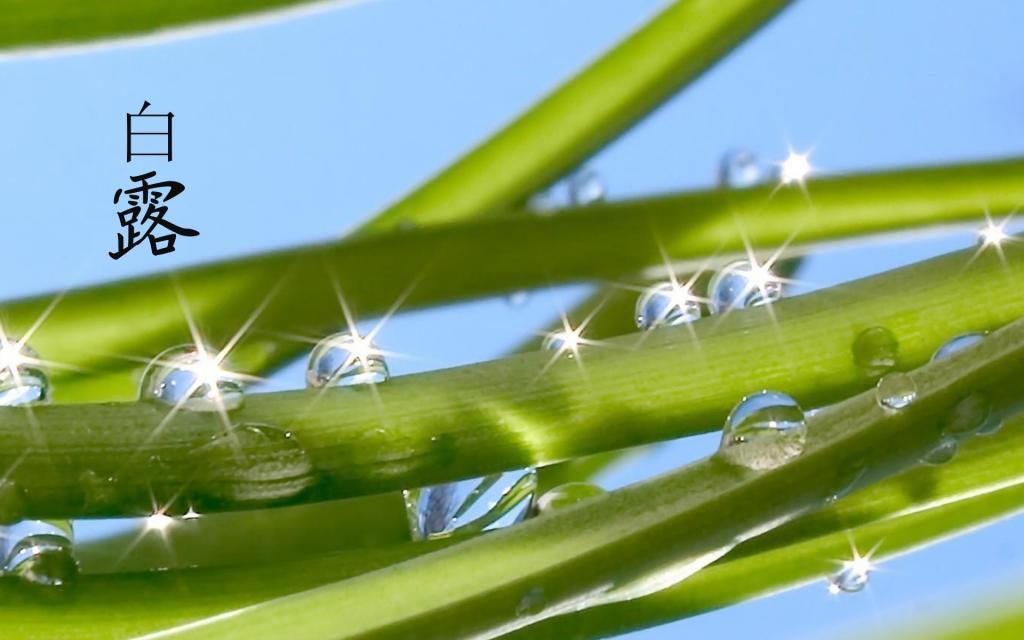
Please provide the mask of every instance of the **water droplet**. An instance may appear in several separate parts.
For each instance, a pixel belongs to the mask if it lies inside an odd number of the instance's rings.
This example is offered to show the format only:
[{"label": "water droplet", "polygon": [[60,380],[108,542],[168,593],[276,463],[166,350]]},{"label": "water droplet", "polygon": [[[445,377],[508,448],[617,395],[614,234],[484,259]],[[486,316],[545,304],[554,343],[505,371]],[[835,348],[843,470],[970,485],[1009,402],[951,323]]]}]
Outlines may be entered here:
[{"label": "water droplet", "polygon": [[894,410],[900,410],[906,408],[916,399],[917,393],[916,384],[907,374],[899,372],[891,372],[880,378],[876,386],[876,398],[879,405],[885,409]]},{"label": "water droplet", "polygon": [[340,332],[323,339],[315,346],[310,355],[306,373],[307,386],[313,388],[329,386],[349,386],[381,383],[389,379],[389,370],[383,355],[372,340],[349,332]]},{"label": "water droplet", "polygon": [[873,326],[860,332],[855,338],[852,348],[855,363],[869,378],[876,378],[894,368],[897,363],[899,354],[899,344],[894,334],[885,327]]},{"label": "water droplet", "polygon": [[50,388],[48,379],[38,354],[29,346],[12,337],[0,339],[0,406],[16,406],[45,403],[49,401]]},{"label": "water droplet", "polygon": [[991,416],[992,404],[988,396],[980,392],[969,395],[958,402],[953,408],[951,412],[944,417],[942,427],[943,433],[959,437],[971,435],[986,426]]},{"label": "water droplet", "polygon": [[829,591],[834,594],[843,593],[855,593],[861,591],[868,584],[870,571],[864,564],[856,561],[844,562],[839,571],[829,577]]},{"label": "water droplet", "polygon": [[606,187],[600,175],[591,170],[585,170],[570,177],[569,182],[570,203],[575,206],[587,206],[604,200],[606,196]]},{"label": "water droplet", "polygon": [[505,298],[506,302],[510,307],[519,308],[526,304],[529,298],[529,292],[526,290],[518,290],[508,294]]},{"label": "water droplet", "polygon": [[739,260],[728,264],[715,274],[709,284],[710,307],[713,313],[720,314],[732,309],[740,309],[768,304],[779,300],[783,293],[782,283],[769,268],[746,260]]},{"label": "water droplet", "polygon": [[982,341],[986,337],[986,332],[972,332],[959,335],[952,338],[939,347],[932,356],[931,361],[937,361],[945,359],[958,352],[966,348],[974,345]]},{"label": "water droplet", "polygon": [[214,436],[211,441],[195,450],[194,454],[203,461],[196,466],[199,470],[193,484],[197,492],[218,502],[237,503],[268,503],[288,499],[315,485],[317,478],[312,462],[306,451],[292,433],[267,425],[247,423],[233,428],[230,432]]},{"label": "water droplet", "polygon": [[140,399],[150,399],[191,411],[207,411],[234,410],[242,405],[244,398],[244,385],[237,375],[225,370],[218,360],[217,352],[208,346],[183,345],[163,351],[150,363],[143,375],[140,388]]},{"label": "water droplet", "polygon": [[558,203],[550,190],[535,193],[528,201],[526,207],[529,211],[538,216],[546,217],[555,214],[559,209]]},{"label": "water droplet", "polygon": [[700,318],[702,313],[700,303],[690,292],[688,288],[672,282],[663,282],[650,287],[639,297],[636,307],[636,320],[638,328],[647,330],[663,326],[673,326],[691,322]]},{"label": "water droplet", "polygon": [[542,343],[542,349],[563,353],[569,358],[573,358],[578,353],[579,349],[582,344],[582,340],[578,330],[573,330],[565,329],[563,330],[551,332],[546,335]]},{"label": "water droplet", "polygon": [[3,570],[5,574],[16,576],[25,584],[35,588],[41,594],[50,594],[55,595],[64,591],[76,581],[79,569],[72,550],[70,525],[66,522],[61,523],[40,521],[24,521],[9,528],[5,532],[11,545],[5,556]]},{"label": "water droplet", "polygon": [[727,418],[718,454],[731,463],[755,470],[773,469],[802,453],[806,437],[806,426],[804,412],[794,399],[783,393],[772,391],[762,391],[742,399],[734,408]]},{"label": "water droplet", "polygon": [[[11,479],[0,480],[0,525],[4,525],[14,523],[20,520],[24,515],[26,507],[24,490],[21,486]],[[0,527],[0,536],[4,530]]]},{"label": "water droplet", "polygon": [[746,150],[730,150],[723,155],[719,163],[717,177],[717,185],[721,188],[730,188],[737,189],[751,187],[763,181],[766,177],[766,172],[764,168],[759,162],[757,156]]},{"label": "water droplet", "polygon": [[520,600],[516,608],[516,616],[532,616],[540,614],[544,609],[546,605],[546,599],[543,587],[535,587],[528,590]]},{"label": "water droplet", "polygon": [[936,446],[923,456],[920,461],[925,464],[935,466],[944,464],[952,460],[956,455],[958,448],[958,441],[954,438],[943,438]]},{"label": "water droplet", "polygon": [[456,482],[403,491],[413,539],[418,540],[445,537],[457,531],[466,532],[476,532],[504,527],[521,521],[531,510],[536,488],[536,471],[530,468]]},{"label": "water droplet", "polygon": [[536,508],[538,514],[546,514],[607,493],[604,489],[594,484],[583,482],[572,482],[553,487],[538,498]]}]

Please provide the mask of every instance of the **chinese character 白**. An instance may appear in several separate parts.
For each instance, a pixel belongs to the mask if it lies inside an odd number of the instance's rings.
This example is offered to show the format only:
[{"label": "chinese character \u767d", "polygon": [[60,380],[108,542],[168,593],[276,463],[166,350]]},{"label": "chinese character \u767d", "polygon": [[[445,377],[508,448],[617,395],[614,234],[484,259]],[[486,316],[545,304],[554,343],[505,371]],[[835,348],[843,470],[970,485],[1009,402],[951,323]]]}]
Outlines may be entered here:
[{"label": "chinese character \u767d", "polygon": [[[169,112],[163,114],[143,113],[150,105],[149,101],[145,101],[137,114],[126,113],[126,161],[130,163],[134,156],[163,156],[169,163],[173,159],[172,136],[172,129],[173,113]],[[139,138],[135,143],[135,147],[142,147],[141,151],[133,149],[133,138]]]},{"label": "chinese character \u767d", "polygon": [[[110,256],[116,260],[141,243],[143,239],[148,238],[153,256],[173,252],[176,235],[190,236],[200,235],[197,230],[179,226],[166,219],[167,209],[166,203],[184,191],[184,184],[170,180],[151,184],[147,181],[157,175],[155,171],[131,177],[132,181],[141,184],[131,188],[117,190],[114,197],[114,204],[118,204],[123,196],[127,197],[129,207],[118,212],[120,226],[127,228],[124,234],[118,232],[118,248],[116,252],[109,252]],[[158,226],[169,233],[157,236]]]}]

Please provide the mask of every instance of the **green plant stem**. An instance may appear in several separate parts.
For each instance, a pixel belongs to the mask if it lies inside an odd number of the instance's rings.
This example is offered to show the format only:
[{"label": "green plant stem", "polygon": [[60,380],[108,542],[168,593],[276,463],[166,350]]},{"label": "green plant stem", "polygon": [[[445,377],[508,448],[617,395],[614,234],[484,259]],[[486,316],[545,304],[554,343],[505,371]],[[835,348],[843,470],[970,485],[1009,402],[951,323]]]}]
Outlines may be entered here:
[{"label": "green plant stem", "polygon": [[964,397],[985,393],[997,413],[1017,410],[1020,400],[1008,385],[1024,371],[1024,320],[993,333],[985,340],[942,361],[930,363],[910,373],[919,395],[909,406],[895,413],[879,406],[873,389],[827,409],[808,420],[809,435],[803,453],[770,471],[755,472],[730,465],[717,455],[654,479],[601,496],[550,515],[381,570],[166,632],[168,637],[211,638],[275,637],[287,631],[308,638],[434,638],[495,637],[557,614],[608,601],[622,601],[645,595],[684,580],[740,541],[755,537],[821,505],[830,494],[847,488],[852,478],[865,485],[911,466],[943,437],[941,426]]},{"label": "green plant stem", "polygon": [[1018,460],[1024,445],[1024,421],[1017,417],[993,437],[976,438],[964,444],[953,462],[941,467],[922,466],[862,490],[831,507],[799,519],[737,548],[734,552],[681,584],[643,598],[586,610],[547,620],[523,630],[522,638],[600,638],[654,626],[819,580],[825,588],[824,578],[837,570],[836,559],[852,559],[851,539],[862,555],[878,545],[873,561],[883,567],[876,579],[885,580],[884,561],[945,540],[953,535],[1020,512],[1024,503],[1024,480]]},{"label": "green plant stem", "polygon": [[[166,348],[192,340],[174,284],[179,287],[207,341],[218,348],[229,342],[265,302],[266,306],[227,362],[238,371],[264,371],[295,357],[310,346],[289,336],[319,337],[345,324],[330,279],[333,271],[347,301],[360,319],[386,312],[407,291],[404,309],[561,282],[600,278],[615,279],[650,266],[661,244],[674,260],[696,260],[716,252],[741,251],[743,229],[753,245],[771,251],[790,239],[790,230],[799,228],[798,243],[811,243],[923,225],[979,220],[983,206],[995,213],[1011,211],[1024,197],[1024,161],[1012,161],[823,179],[809,184],[810,204],[798,190],[783,190],[771,196],[769,188],[694,192],[591,207],[546,218],[512,214],[498,218],[361,238],[194,267],[172,277],[162,274],[69,291],[32,336],[31,345],[44,357],[79,369],[54,371],[54,398],[62,402],[134,398],[142,365],[121,356],[145,360]],[[54,299],[51,294],[6,304],[0,312],[9,335],[21,336],[35,323]]]},{"label": "green plant stem", "polygon": [[[1018,459],[1024,447],[1024,420],[1016,417],[995,436],[969,440],[953,462],[941,467],[920,466],[843,498],[837,503],[744,544],[679,585],[628,603],[607,605],[547,620],[522,631],[526,637],[597,637],[665,622],[818,579],[835,568],[827,560],[848,557],[850,535],[863,553],[881,539],[877,561],[933,543],[1020,509],[1022,482]],[[125,638],[157,631],[350,577],[433,551],[454,541],[415,543],[260,564],[258,557],[232,568],[81,577],[73,600],[59,606],[35,598],[13,580],[0,580],[0,635],[6,638]],[[182,550],[174,542],[179,530],[193,525],[183,522],[169,530],[174,551]],[[143,544],[160,544],[160,536],[151,533]]]},{"label": "green plant stem", "polygon": [[[539,352],[463,367],[396,378],[374,388],[284,392],[252,395],[231,417],[233,422],[267,424],[292,431],[305,450],[312,471],[307,478],[291,478],[289,469],[260,467],[280,452],[267,444],[236,451],[204,444],[224,429],[217,415],[182,411],[155,433],[167,414],[166,407],[153,403],[39,406],[32,415],[19,408],[0,409],[0,467],[13,468],[9,479],[25,489],[25,513],[33,517],[117,515],[127,508],[151,509],[152,499],[202,500],[207,510],[251,508],[270,498],[298,501],[371,494],[544,463],[716,429],[740,397],[763,388],[784,390],[808,407],[829,404],[875,383],[853,360],[852,344],[859,333],[873,326],[887,327],[899,341],[898,367],[907,369],[926,361],[936,348],[956,333],[996,328],[1024,314],[1024,298],[1018,285],[1024,271],[1024,246],[1007,243],[1002,253],[965,251],[775,304],[609,341],[605,347],[585,349],[576,360]],[[109,505],[87,504],[82,477],[117,479],[103,488]],[[238,484],[257,499],[208,500]],[[300,482],[293,492],[280,493],[286,481]]]},{"label": "green plant stem", "polygon": [[[522,203],[524,197],[545,187],[604,146],[678,90],[695,79],[786,6],[792,0],[677,0],[627,39],[480,146],[446,169],[436,180],[431,181],[383,213],[382,219],[397,225],[410,216],[429,223],[457,220],[473,214],[502,211]],[[496,185],[495,176],[502,176]]]},{"label": "green plant stem", "polygon": [[0,49],[54,46],[136,35],[144,35],[176,27],[184,27],[197,23],[243,17],[247,14],[265,12],[304,4],[304,0],[231,0],[223,2],[207,2],[203,0],[179,0],[171,4],[160,0],[91,0],[84,2],[73,0],[34,0],[30,2],[7,1],[0,3]]}]

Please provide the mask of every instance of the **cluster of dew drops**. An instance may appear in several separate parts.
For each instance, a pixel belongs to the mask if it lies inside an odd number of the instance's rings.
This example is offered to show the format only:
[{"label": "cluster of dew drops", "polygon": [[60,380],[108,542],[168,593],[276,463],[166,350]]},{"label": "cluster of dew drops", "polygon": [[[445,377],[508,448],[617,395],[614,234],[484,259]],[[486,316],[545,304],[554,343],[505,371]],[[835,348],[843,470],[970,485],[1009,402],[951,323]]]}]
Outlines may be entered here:
[{"label": "cluster of dew drops", "polygon": [[[536,469],[526,468],[472,479],[403,491],[412,538],[421,540],[448,536],[457,531],[481,531],[506,526],[605,494],[598,485],[576,481],[553,488],[537,498]],[[638,297],[634,319],[642,332],[692,323],[706,314],[722,315],[734,310],[769,305],[783,297],[782,279],[752,258],[732,261],[714,273],[707,286],[707,298],[697,297],[689,286],[673,279],[648,286]],[[755,470],[773,469],[802,453],[807,433],[805,413],[795,399],[780,391],[762,390],[742,398],[726,418],[718,455],[729,463]],[[247,379],[224,369],[215,350],[201,343],[170,348],[152,359],[140,382],[140,398],[166,404],[175,410],[231,412],[243,404]],[[22,521],[0,527],[0,575],[12,575],[33,586],[59,590],[73,583],[79,573],[72,546],[73,530],[70,520]],[[310,352],[304,379],[308,388],[360,387],[385,383],[390,375],[385,356],[373,339],[350,329],[321,339]],[[885,327],[869,327],[856,336],[852,349],[855,362],[867,375],[877,378],[877,404],[895,413],[911,405],[918,394],[912,378],[895,370],[899,358],[897,338]],[[30,346],[5,336],[0,345],[0,406],[33,406],[49,402],[50,388],[43,362]],[[275,472],[298,481],[287,483],[278,499],[309,487],[301,478],[313,476],[312,464],[292,434],[267,424],[243,424],[233,427],[232,439],[277,444],[288,454],[274,461]],[[928,464],[943,464],[955,455],[959,441],[969,435],[994,433],[1000,425],[969,399],[954,414],[936,447],[921,459]],[[770,174],[750,152],[734,151],[722,157],[718,178],[721,187],[746,188],[762,183]],[[861,591],[874,565],[855,552],[829,579],[830,593]],[[603,200],[607,189],[596,172],[586,170],[568,179],[569,203],[582,207]],[[574,358],[583,343],[579,328],[548,333],[541,347]],[[952,338],[935,352],[932,360],[940,360],[983,339],[985,333],[969,333]],[[147,526],[163,529],[175,520],[158,512]],[[5,481],[0,482],[0,504],[13,489]],[[530,610],[538,595],[528,594],[523,607]],[[538,214],[547,215],[547,209],[533,201]],[[199,517],[191,507],[182,520]]]}]

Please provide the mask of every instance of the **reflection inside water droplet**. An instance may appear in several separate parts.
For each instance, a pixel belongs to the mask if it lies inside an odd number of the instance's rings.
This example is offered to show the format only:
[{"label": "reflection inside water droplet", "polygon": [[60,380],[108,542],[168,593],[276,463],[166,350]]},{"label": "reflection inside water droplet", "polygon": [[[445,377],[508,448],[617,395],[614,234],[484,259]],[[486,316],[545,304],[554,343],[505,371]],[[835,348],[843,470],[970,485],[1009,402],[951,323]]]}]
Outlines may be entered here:
[{"label": "reflection inside water droplet", "polygon": [[244,384],[238,375],[223,369],[223,363],[218,360],[217,352],[208,346],[184,345],[166,350],[153,359],[144,373],[140,386],[140,399],[157,401],[186,410],[195,411],[207,411],[234,410],[242,405],[244,398]]},{"label": "reflection inside water droplet", "polygon": [[803,452],[807,432],[804,412],[794,399],[784,393],[772,391],[762,391],[742,399],[731,412],[726,421],[718,454],[731,463],[755,470],[771,469],[779,466]]},{"label": "reflection inside water droplet", "polygon": [[855,338],[852,348],[855,363],[868,377],[876,378],[890,370],[897,364],[899,353],[899,346],[895,335],[885,327],[875,326],[861,331]]},{"label": "reflection inside water droplet", "polygon": [[959,335],[952,338],[939,347],[932,356],[931,361],[937,361],[945,359],[958,352],[982,341],[987,334],[983,332],[972,332]]},{"label": "reflection inside water droplet", "polygon": [[77,579],[79,571],[78,564],[73,555],[71,525],[65,521],[24,521],[5,529],[3,572],[15,576],[42,595],[56,595],[73,585]]},{"label": "reflection inside water droplet", "polygon": [[739,260],[730,263],[714,274],[709,284],[710,307],[713,313],[720,314],[733,309],[741,309],[769,304],[779,300],[783,294],[782,282],[768,267],[754,263],[748,260]]},{"label": "reflection inside water droplet", "polygon": [[367,384],[378,384],[386,381],[389,377],[389,370],[383,354],[371,339],[349,332],[340,332],[327,337],[319,342],[311,352],[306,370],[306,383],[309,388],[318,388],[328,386],[349,386]]},{"label": "reflection inside water droplet", "polygon": [[583,482],[573,482],[557,486],[549,490],[538,498],[536,508],[538,514],[546,514],[607,493],[604,489],[594,484]]},{"label": "reflection inside water droplet", "polygon": [[731,188],[735,189],[751,187],[765,180],[766,176],[765,168],[760,164],[756,155],[749,151],[740,149],[727,151],[720,159],[717,176],[717,185],[721,188]]},{"label": "reflection inside water droplet", "polygon": [[890,410],[900,410],[909,406],[917,398],[917,388],[913,380],[906,374],[899,372],[893,372],[881,377],[876,386],[876,400],[881,407]]},{"label": "reflection inside water droplet", "polygon": [[417,540],[444,537],[457,531],[472,532],[501,528],[521,521],[531,509],[536,489],[536,472],[532,467],[483,477],[404,491],[406,507],[413,539]]},{"label": "reflection inside water droplet", "polygon": [[647,330],[662,326],[673,326],[692,322],[700,318],[702,312],[699,300],[691,294],[688,288],[673,282],[663,282],[651,286],[639,297],[636,307],[636,322],[639,329]]},{"label": "reflection inside water droplet", "polygon": [[0,332],[0,406],[19,406],[44,403],[49,401],[50,389],[49,381],[38,354],[29,346],[12,337],[4,337]]}]

